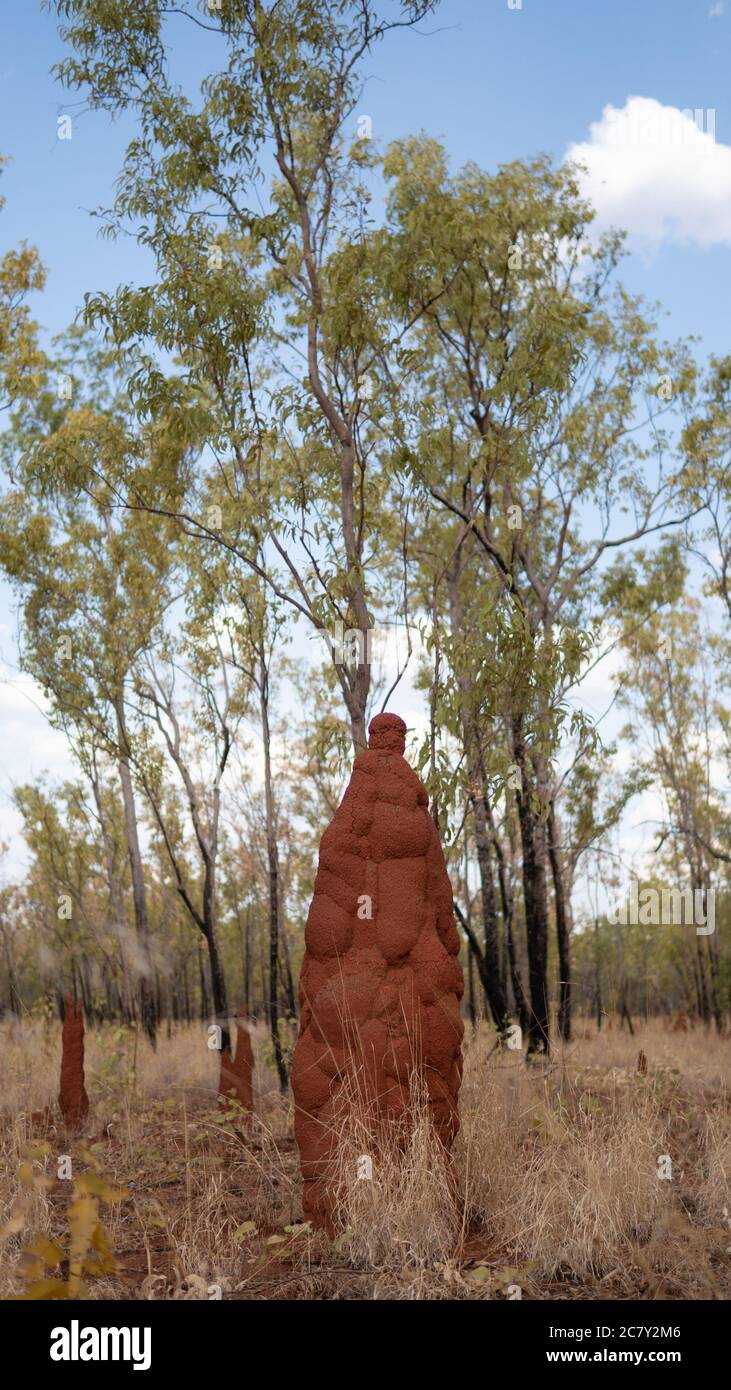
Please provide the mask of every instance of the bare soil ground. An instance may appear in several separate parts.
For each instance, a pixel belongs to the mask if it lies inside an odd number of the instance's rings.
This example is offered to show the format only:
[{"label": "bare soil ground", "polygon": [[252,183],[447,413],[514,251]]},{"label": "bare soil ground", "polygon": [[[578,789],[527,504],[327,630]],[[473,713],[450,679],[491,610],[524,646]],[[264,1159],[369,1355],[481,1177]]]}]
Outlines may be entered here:
[{"label": "bare soil ground", "polygon": [[[86,1083],[92,1108],[81,1135],[64,1132],[56,1104],[60,1058],[60,1027],[55,1019],[0,1028],[3,1080],[0,1108],[0,1296],[41,1296],[44,1278],[66,1278],[74,1239],[73,1179],[88,1173],[126,1193],[116,1202],[99,1201],[99,1217],[117,1266],[84,1279],[87,1298],[223,1299],[727,1299],[731,1291],[731,1108],[728,1041],[699,1029],[679,1034],[657,1021],[629,1033],[578,1021],[575,1042],[558,1048],[549,1067],[528,1068],[519,1053],[493,1051],[493,1034],[485,1024],[466,1040],[461,1133],[454,1149],[460,1201],[456,1210],[423,1125],[403,1159],[375,1163],[371,1181],[360,1181],[349,1156],[344,1171],[351,1174],[346,1230],[333,1242],[302,1223],[291,1102],[276,1090],[264,1029],[255,1031],[257,1113],[253,1121],[223,1112],[217,1100],[218,1055],[207,1050],[205,1025],[178,1028],[153,1051],[127,1030],[109,1027],[87,1033]],[[646,1075],[637,1069],[640,1048],[648,1059]],[[53,1248],[64,1256],[55,1268]]]}]

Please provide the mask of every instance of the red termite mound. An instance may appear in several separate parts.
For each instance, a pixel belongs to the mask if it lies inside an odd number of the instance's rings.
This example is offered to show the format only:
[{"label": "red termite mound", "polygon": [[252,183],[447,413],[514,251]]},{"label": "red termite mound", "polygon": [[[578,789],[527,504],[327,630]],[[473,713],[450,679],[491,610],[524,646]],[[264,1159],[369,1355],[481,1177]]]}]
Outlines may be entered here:
[{"label": "red termite mound", "polygon": [[81,1005],[75,1005],[70,993],[66,995],[62,1036],[62,1052],[59,1103],[65,1124],[72,1129],[80,1128],[88,1112],[89,1102],[84,1083],[84,1020]]},{"label": "red termite mound", "polygon": [[245,1007],[241,1005],[238,1012],[236,1027],[236,1041],[235,1056],[232,1057],[230,1049],[226,1048],[222,1050],[219,1080],[219,1095],[225,1098],[225,1102],[236,1101],[248,1112],[253,1112],[253,1070],[254,1060],[250,1034],[247,1024],[247,1013]]},{"label": "red termite mound", "polygon": [[344,798],[322,838],[313,898],[306,927],[306,949],[300,981],[301,1018],[291,1077],[295,1103],[295,1131],[300,1154],[305,1215],[316,1225],[331,1228],[336,1206],[333,1160],[340,1104],[354,1082],[361,1094],[366,1087],[369,1112],[382,1120],[409,1119],[410,1079],[415,1070],[423,1080],[435,1131],[448,1150],[458,1129],[458,1093],[462,1074],[460,1001],[464,986],[458,959],[459,939],[454,920],[451,888],[442,850],[423,784],[404,758],[406,726],[398,716],[381,713],[370,724],[368,749],[358,753]]}]

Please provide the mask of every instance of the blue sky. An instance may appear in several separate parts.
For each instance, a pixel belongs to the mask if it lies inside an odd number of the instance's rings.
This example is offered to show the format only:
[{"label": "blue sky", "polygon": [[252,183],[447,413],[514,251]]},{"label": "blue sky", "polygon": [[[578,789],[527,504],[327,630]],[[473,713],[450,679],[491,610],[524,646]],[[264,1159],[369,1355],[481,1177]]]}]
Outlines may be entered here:
[{"label": "blue sky", "polygon": [[[422,128],[442,138],[456,164],[472,158],[486,167],[544,150],[561,159],[571,145],[585,141],[607,104],[621,110],[630,97],[652,98],[663,106],[715,112],[716,144],[731,147],[729,67],[731,56],[731,0],[712,18],[722,0],[525,0],[520,10],[509,9],[507,0],[445,0],[438,15],[421,25],[419,34],[399,34],[373,56],[362,104],[379,142]],[[0,68],[1,151],[14,159],[0,184],[8,202],[0,220],[0,245],[8,247],[24,237],[39,247],[50,273],[40,315],[50,331],[58,331],[73,317],[87,289],[111,288],[119,280],[144,275],[144,262],[136,245],[101,241],[89,210],[110,203],[129,125],[111,125],[103,113],[75,115],[72,140],[57,140],[57,118],[67,98],[48,71],[63,52],[53,15],[31,0],[4,6]],[[662,244],[635,256],[624,272],[625,281],[670,309],[675,332],[701,334],[708,350],[725,350],[731,242],[724,245]],[[213,42],[182,18],[169,20],[181,73],[189,77],[205,64],[205,44]]]},{"label": "blue sky", "polygon": [[[631,252],[622,279],[669,311],[668,334],[699,334],[702,353],[731,351],[729,288],[731,284],[731,0],[522,0],[521,8],[509,8],[508,0],[445,0],[438,14],[420,26],[420,32],[397,35],[372,56],[361,106],[379,143],[423,129],[443,140],[456,166],[471,158],[487,168],[544,150],[559,159],[577,145],[590,164],[589,190],[599,203],[601,220],[629,227]],[[25,239],[38,247],[49,272],[47,288],[35,310],[48,333],[58,332],[74,317],[87,290],[109,289],[122,280],[146,279],[146,262],[133,241],[102,241],[90,210],[110,203],[130,125],[96,113],[78,114],[48,71],[63,53],[54,16],[31,0],[3,7],[0,70],[0,152],[13,158],[0,183],[7,204],[0,216],[0,251]],[[9,806],[10,785],[47,767],[60,774],[69,770],[65,749],[29,700],[33,692],[15,680],[12,612],[6,590],[0,594],[0,656],[6,660],[5,685],[0,684],[0,766],[0,838],[17,831],[17,819]],[[179,71],[187,81],[206,70],[208,38],[182,18],[169,20]],[[682,109],[701,111],[701,130],[674,144]],[[57,118],[66,109],[73,115],[73,139],[57,139]],[[600,706],[609,685],[595,692]]]}]

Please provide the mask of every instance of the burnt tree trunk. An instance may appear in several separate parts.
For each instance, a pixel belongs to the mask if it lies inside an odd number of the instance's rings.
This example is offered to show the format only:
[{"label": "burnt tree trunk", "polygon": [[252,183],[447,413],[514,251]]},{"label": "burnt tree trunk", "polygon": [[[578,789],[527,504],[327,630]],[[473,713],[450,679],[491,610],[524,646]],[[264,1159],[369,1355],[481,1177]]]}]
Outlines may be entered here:
[{"label": "burnt tree trunk", "polygon": [[514,918],[514,904],[511,885],[508,881],[504,851],[494,824],[491,811],[488,804],[488,812],[492,841],[496,856],[502,908],[504,921],[509,971],[514,1004],[522,1034],[527,1036],[529,1025],[529,1011],[517,958],[513,928]]},{"label": "burnt tree trunk", "polygon": [[558,1023],[560,1036],[565,1041],[571,1041],[571,981],[570,930],[561,854],[559,825],[553,800],[549,808],[548,827],[548,847],[554,890],[554,897],[559,964],[559,1002]]},{"label": "burnt tree trunk", "polygon": [[11,938],[9,929],[2,925],[0,929],[2,933],[5,958],[6,962],[8,1001],[10,1011],[19,1018],[21,1014],[20,998],[17,983]]},{"label": "burnt tree trunk", "polygon": [[507,1004],[500,969],[498,941],[498,928],[497,907],[490,852],[490,839],[485,801],[480,781],[477,785],[472,787],[470,797],[473,809],[475,828],[475,839],[480,881],[484,948],[484,962],[481,976],[494,1023],[501,1037],[505,1035],[508,1018]]},{"label": "burnt tree trunk", "polygon": [[286,1091],[288,1077],[279,1030],[279,1008],[278,989],[279,967],[279,868],[276,817],[274,801],[271,762],[271,737],[269,719],[269,699],[268,672],[263,655],[259,663],[259,684],[262,733],[264,752],[266,832],[269,891],[269,1021],[275,1062],[281,1090]]},{"label": "burnt tree trunk", "polygon": [[280,902],[280,933],[283,951],[284,965],[284,982],[289,1016],[295,1020],[298,1016],[298,1009],[296,993],[294,986],[288,935],[283,912],[283,906]]},{"label": "burnt tree trunk", "polygon": [[[473,814],[476,852],[479,872],[484,946],[478,952],[478,969],[492,1017],[500,1038],[505,1039],[508,1023],[507,1001],[500,966],[497,907],[490,852],[491,837],[488,820],[488,803],[484,770],[481,753],[479,724],[470,706],[471,693],[466,678],[458,672],[457,680],[465,703],[462,721],[462,735],[469,777],[469,800]],[[453,634],[460,633],[462,625],[462,604],[459,585],[462,570],[463,550],[460,544],[450,569],[448,579],[451,630]],[[470,927],[470,941],[475,939]]]},{"label": "burnt tree trunk", "polygon": [[470,1019],[473,1029],[475,1028],[477,1019],[475,997],[475,969],[472,948],[468,942],[468,1010]]},{"label": "burnt tree trunk", "polygon": [[597,1025],[597,1031],[601,1032],[603,1017],[603,1012],[601,982],[601,964],[599,946],[599,932],[598,919],[594,919],[594,974],[595,978],[594,983],[595,1006]]},{"label": "burnt tree trunk", "polygon": [[523,883],[529,970],[530,1008],[527,1055],[549,1055],[550,1047],[547,972],[548,921],[545,863],[545,834],[531,803],[531,780],[528,772],[522,716],[513,717],[512,726],[513,753],[519,774],[519,782],[516,792],[523,858]]}]

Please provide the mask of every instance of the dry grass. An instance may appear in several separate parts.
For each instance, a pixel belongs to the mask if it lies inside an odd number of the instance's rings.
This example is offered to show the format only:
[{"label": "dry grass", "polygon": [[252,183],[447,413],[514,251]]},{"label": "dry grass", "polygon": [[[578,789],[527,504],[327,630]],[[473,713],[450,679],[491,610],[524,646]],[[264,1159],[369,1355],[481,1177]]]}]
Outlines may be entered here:
[{"label": "dry grass", "polygon": [[[253,1122],[222,1114],[216,1103],[218,1055],[207,1050],[204,1025],[177,1029],[153,1051],[125,1030],[110,1027],[87,1035],[87,1085],[92,1107],[82,1138],[72,1140],[58,1127],[46,1131],[49,1153],[34,1160],[33,1172],[54,1178],[58,1155],[70,1154],[77,1170],[94,1162],[110,1183],[127,1187],[126,1200],[104,1209],[105,1225],[118,1257],[118,1272],[96,1280],[90,1294],[104,1298],[513,1298],[517,1285],[525,1298],[726,1298],[731,1290],[731,1106],[728,1089],[728,1042],[701,1030],[675,1035],[658,1022],[629,1034],[580,1024],[575,1042],[559,1050],[549,1067],[528,1068],[517,1054],[494,1052],[491,1030],[483,1026],[466,1044],[460,1134],[454,1151],[458,1198],[417,1094],[410,1138],[381,1134],[376,1147],[367,1139],[368,1125],[355,1106],[341,1128],[340,1157],[346,1231],[334,1244],[303,1227],[290,1101],[278,1094],[264,1029],[255,1032],[257,1115]],[[55,1104],[60,1058],[60,1027],[34,1022],[0,1028],[4,1066],[0,1142],[0,1226],[19,1226],[0,1243],[0,1297],[24,1291],[21,1253],[31,1234],[63,1239],[70,1183],[56,1180],[46,1189],[19,1183],[20,1167],[44,1125],[40,1111]],[[374,1150],[372,1180],[358,1178],[360,1157]],[[646,1076],[636,1070],[640,1048],[649,1059]],[[672,1179],[660,1178],[665,1155],[671,1160]]]},{"label": "dry grass", "polygon": [[415,1075],[410,1083],[411,1105],[408,1124],[387,1120],[375,1121],[362,1091],[352,1086],[350,1096],[344,1086],[339,1117],[335,1120],[338,1161],[336,1182],[341,1196],[342,1243],[354,1267],[387,1271],[423,1270],[451,1258],[461,1226],[452,1164],[433,1133],[425,1089]]},{"label": "dry grass", "polygon": [[613,1263],[627,1261],[632,1242],[647,1242],[658,1217],[670,1198],[669,1183],[658,1179],[658,1158],[667,1153],[669,1141],[660,1096],[652,1083],[626,1072],[574,1080],[565,1066],[536,1076],[518,1059],[504,1059],[489,1070],[485,1095],[485,1063],[478,1045],[469,1054],[464,1088],[463,1127],[460,1143],[467,1205],[473,1221],[535,1270],[539,1278],[551,1277],[565,1269],[581,1278],[606,1274]]}]

